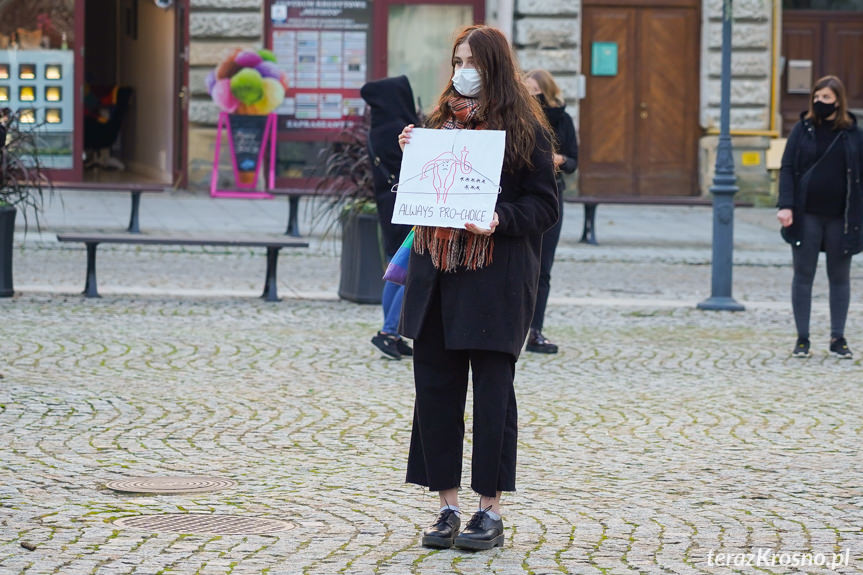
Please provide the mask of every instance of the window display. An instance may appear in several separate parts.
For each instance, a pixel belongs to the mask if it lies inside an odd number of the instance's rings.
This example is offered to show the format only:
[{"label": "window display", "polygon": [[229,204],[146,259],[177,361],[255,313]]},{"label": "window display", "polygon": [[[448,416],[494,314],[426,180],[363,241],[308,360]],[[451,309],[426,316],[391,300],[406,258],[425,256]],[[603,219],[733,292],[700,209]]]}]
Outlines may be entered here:
[{"label": "window display", "polygon": [[371,3],[364,0],[330,0],[324,9],[319,9],[304,0],[274,0],[270,6],[271,32],[270,44],[280,67],[286,75],[288,88],[285,102],[276,112],[280,117],[280,130],[318,130],[332,134],[361,119],[365,105],[358,92],[368,78],[369,62],[371,47]]},{"label": "window display", "polygon": [[75,43],[74,26],[75,0],[7,0],[0,3],[0,99],[6,107],[18,112],[20,123],[33,125],[37,133],[42,162],[47,168],[68,169],[73,168],[74,90],[74,51]]}]

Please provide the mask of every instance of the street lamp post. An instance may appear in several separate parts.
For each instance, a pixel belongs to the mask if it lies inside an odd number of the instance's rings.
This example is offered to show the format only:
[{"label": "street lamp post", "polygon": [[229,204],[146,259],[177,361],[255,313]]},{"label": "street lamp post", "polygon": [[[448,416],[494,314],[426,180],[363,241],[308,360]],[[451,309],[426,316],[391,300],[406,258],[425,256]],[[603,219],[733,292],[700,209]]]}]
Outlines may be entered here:
[{"label": "street lamp post", "polygon": [[732,298],[732,292],[734,196],[738,190],[734,168],[730,130],[731,62],[732,38],[732,0],[723,0],[720,132],[713,184],[710,188],[713,199],[713,224],[711,297],[697,304],[697,308],[702,310],[741,311],[745,307]]}]

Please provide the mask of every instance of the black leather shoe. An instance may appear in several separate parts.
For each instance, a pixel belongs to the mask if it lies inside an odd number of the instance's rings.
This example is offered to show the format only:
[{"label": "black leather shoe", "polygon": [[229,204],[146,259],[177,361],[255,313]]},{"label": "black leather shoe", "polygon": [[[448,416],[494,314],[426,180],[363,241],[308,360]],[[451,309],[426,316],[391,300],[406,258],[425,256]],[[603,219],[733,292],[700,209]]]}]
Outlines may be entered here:
[{"label": "black leather shoe", "polygon": [[396,345],[398,350],[402,357],[413,357],[413,351],[409,344],[403,339],[399,338]]},{"label": "black leather shoe", "polygon": [[504,542],[503,524],[502,519],[493,520],[488,514],[487,509],[477,511],[468,522],[465,528],[455,539],[454,544],[456,548],[471,550],[486,550],[494,547],[503,546]]},{"label": "black leather shoe", "polygon": [[530,352],[553,354],[558,352],[558,346],[547,339],[542,335],[540,331],[531,328],[526,349],[526,350]]},{"label": "black leather shoe", "polygon": [[455,537],[459,530],[461,523],[458,513],[448,508],[441,511],[434,523],[423,531],[422,542],[422,546],[427,547],[445,549],[451,548]]},{"label": "black leather shoe", "polygon": [[398,341],[400,341],[400,336],[393,334],[386,334],[379,331],[370,341],[383,353],[387,356],[393,359],[400,360],[403,356],[398,349]]}]

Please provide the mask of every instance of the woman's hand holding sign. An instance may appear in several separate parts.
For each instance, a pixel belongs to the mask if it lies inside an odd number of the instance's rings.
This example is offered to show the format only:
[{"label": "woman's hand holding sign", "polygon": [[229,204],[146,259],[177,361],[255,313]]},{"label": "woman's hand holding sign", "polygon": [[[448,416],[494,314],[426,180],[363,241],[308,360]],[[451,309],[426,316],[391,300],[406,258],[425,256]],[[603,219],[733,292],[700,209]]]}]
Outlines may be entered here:
[{"label": "woman's hand holding sign", "polygon": [[494,212],[492,221],[488,230],[480,227],[472,223],[465,223],[465,229],[470,232],[479,235],[489,236],[493,234],[495,230],[499,223],[499,220],[497,212]]},{"label": "woman's hand holding sign", "polygon": [[398,138],[398,142],[401,150],[404,151],[405,147],[410,140],[410,133],[415,125],[409,124],[403,129]]}]

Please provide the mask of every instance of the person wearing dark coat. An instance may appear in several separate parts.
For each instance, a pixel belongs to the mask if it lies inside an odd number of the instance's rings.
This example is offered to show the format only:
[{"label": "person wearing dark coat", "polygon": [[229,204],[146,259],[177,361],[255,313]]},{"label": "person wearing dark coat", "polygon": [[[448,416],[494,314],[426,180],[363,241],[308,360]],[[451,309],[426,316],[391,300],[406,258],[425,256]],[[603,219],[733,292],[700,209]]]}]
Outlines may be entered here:
[{"label": "person wearing dark coat", "polygon": [[[438,492],[441,506],[437,520],[423,532],[422,545],[443,548],[487,549],[504,544],[504,530],[500,507],[501,492],[516,490],[517,407],[514,387],[515,367],[533,316],[539,278],[542,234],[557,222],[559,213],[553,161],[553,136],[539,105],[523,84],[505,36],[494,28],[478,25],[465,28],[456,38],[452,53],[453,75],[425,127],[443,129],[493,129],[506,131],[506,144],[499,193],[489,229],[466,223],[463,228],[417,227],[409,263],[400,332],[414,341],[415,406],[406,480]],[[470,371],[472,375],[474,404],[471,489],[480,495],[480,506],[460,533],[459,490],[461,483],[465,401]],[[399,142],[408,146],[413,125],[405,126]]]},{"label": "person wearing dark coat", "polygon": [[563,220],[564,195],[565,185],[563,174],[573,174],[578,166],[578,143],[572,119],[567,113],[561,90],[548,71],[539,69],[528,72],[525,76],[525,83],[530,93],[539,100],[548,121],[554,132],[556,139],[556,151],[553,157],[557,170],[558,203],[560,215],[558,223],[543,235],[539,288],[536,305],[526,347],[527,351],[539,353],[557,353],[558,346],[543,336],[542,332],[546,307],[550,289],[551,270],[557,245],[559,241]]},{"label": "person wearing dark coat", "polygon": [[850,301],[850,272],[852,256],[863,250],[863,184],[860,179],[863,168],[863,135],[853,114],[848,111],[844,85],[834,76],[826,76],[815,83],[812,89],[809,110],[801,114],[801,120],[793,128],[788,138],[781,163],[779,196],[777,217],[782,225],[782,236],[792,247],[794,273],[791,294],[797,337],[792,356],[797,357],[810,357],[809,327],[812,289],[819,253],[826,252],[831,330],[830,353],[840,358],[851,359],[852,353],[843,334]]},{"label": "person wearing dark coat", "polygon": [[[386,258],[391,259],[409,232],[411,226],[392,224],[395,196],[391,187],[397,183],[402,157],[402,151],[397,142],[397,136],[406,124],[415,124],[419,121],[410,84],[406,75],[367,82],[361,89],[361,96],[370,107],[371,117],[368,141],[368,149],[373,168],[374,191]],[[398,335],[398,326],[405,287],[388,281],[384,285],[382,299],[384,321],[381,329],[372,339],[372,343],[388,357],[395,359],[412,356],[412,348]]]}]

